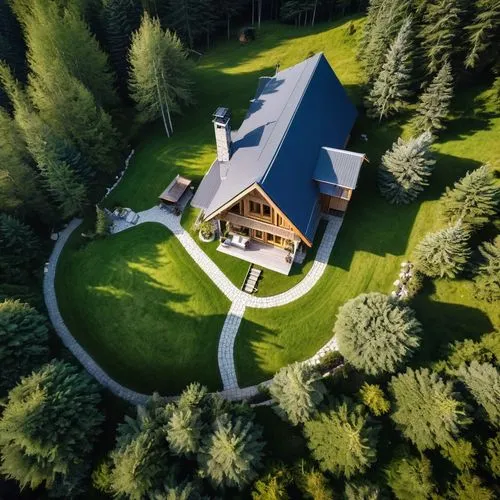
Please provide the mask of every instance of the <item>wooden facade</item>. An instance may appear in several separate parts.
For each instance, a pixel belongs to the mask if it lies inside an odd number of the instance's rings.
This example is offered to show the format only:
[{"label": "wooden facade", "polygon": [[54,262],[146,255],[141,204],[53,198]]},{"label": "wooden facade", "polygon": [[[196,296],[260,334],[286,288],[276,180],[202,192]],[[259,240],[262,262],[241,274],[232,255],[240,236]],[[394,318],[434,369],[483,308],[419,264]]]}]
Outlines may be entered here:
[{"label": "wooden facade", "polygon": [[347,188],[340,188],[339,191],[340,196],[332,196],[325,194],[320,194],[320,199],[321,211],[325,213],[329,213],[331,211],[338,211],[345,212],[352,195],[352,190]]}]

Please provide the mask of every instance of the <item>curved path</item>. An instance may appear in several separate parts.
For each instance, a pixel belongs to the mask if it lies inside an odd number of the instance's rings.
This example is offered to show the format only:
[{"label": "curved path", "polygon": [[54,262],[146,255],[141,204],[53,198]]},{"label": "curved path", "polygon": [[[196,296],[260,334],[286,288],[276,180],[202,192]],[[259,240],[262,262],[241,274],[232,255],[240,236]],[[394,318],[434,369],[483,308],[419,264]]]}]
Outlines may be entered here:
[{"label": "curved path", "polygon": [[[224,389],[220,394],[229,399],[244,399],[258,393],[257,385],[239,389],[234,361],[234,343],[246,307],[269,308],[281,306],[294,301],[308,293],[322,276],[343,220],[337,217],[330,217],[311,269],[299,283],[285,292],[271,297],[255,297],[239,290],[201,249],[191,236],[180,224],[180,217],[158,207],[154,207],[139,213],[139,223],[154,222],[162,224],[173,233],[192,258],[232,303],[219,338],[218,355],[219,369]],[[44,296],[50,318],[54,328],[66,347],[73,353],[91,375],[114,394],[134,404],[144,404],[149,396],[131,390],[119,384],[108,375],[78,343],[72,336],[64,322],[58,307],[55,289],[55,278],[57,263],[63,247],[72,233],[82,223],[81,219],[74,219],[60,234],[49,260],[44,278]],[[310,364],[316,364],[326,353],[336,349],[336,341],[332,339],[310,359],[304,362]],[[113,234],[135,226],[120,220],[114,223]]]}]

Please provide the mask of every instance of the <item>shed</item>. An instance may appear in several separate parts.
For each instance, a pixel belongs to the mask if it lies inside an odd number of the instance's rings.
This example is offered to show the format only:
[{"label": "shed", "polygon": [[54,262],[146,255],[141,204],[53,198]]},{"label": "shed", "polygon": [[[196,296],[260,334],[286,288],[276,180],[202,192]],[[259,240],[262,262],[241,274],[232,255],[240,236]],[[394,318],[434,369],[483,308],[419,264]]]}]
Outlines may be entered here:
[{"label": "shed", "polygon": [[161,194],[158,198],[163,202],[169,204],[174,204],[178,202],[184,193],[189,187],[191,184],[191,180],[188,179],[179,175],[177,175],[173,180]]}]

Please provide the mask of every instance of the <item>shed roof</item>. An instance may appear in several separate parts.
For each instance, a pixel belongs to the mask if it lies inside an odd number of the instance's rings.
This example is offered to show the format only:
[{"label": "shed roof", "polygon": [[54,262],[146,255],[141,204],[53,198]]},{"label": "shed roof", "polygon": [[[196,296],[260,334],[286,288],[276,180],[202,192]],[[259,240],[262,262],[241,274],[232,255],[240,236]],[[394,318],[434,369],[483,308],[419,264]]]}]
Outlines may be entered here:
[{"label": "shed roof", "polygon": [[322,147],[319,154],[313,176],[314,180],[321,182],[332,184],[352,189],[356,188],[358,178],[361,166],[365,158],[364,154],[327,147]]},{"label": "shed roof", "polygon": [[177,175],[162,193],[159,197],[162,201],[173,203],[177,203],[191,183],[191,180],[188,179],[179,175]]}]

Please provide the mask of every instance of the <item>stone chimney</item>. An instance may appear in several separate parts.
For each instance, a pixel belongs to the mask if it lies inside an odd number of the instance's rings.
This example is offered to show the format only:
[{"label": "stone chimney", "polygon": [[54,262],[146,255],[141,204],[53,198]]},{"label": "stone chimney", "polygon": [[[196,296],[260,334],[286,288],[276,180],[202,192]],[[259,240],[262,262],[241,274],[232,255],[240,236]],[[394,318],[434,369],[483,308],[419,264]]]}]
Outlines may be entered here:
[{"label": "stone chimney", "polygon": [[230,115],[230,111],[228,108],[218,107],[213,116],[213,120],[215,133],[217,152],[217,157],[220,162],[228,162],[231,155],[231,136]]}]

